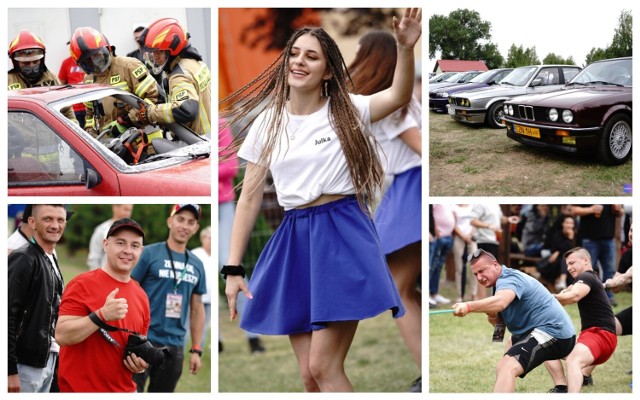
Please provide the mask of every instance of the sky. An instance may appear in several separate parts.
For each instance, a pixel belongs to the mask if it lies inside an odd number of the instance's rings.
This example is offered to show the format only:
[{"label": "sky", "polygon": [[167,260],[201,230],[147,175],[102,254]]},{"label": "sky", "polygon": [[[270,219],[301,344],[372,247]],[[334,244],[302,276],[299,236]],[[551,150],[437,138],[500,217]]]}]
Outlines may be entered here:
[{"label": "sky", "polygon": [[[604,48],[610,45],[622,10],[633,11],[632,0],[610,0],[604,3],[589,1],[539,0],[532,2],[518,2],[463,0],[449,0],[445,1],[431,2],[424,9],[426,23],[433,14],[448,16],[451,11],[465,8],[479,12],[481,19],[491,23],[491,42],[497,44],[499,51],[506,60],[511,44],[522,45],[524,49],[535,46],[538,57],[541,61],[547,54],[552,53],[564,58],[572,56],[577,65],[583,66],[586,56],[593,47]],[[430,59],[425,67],[432,72],[437,59]]]}]

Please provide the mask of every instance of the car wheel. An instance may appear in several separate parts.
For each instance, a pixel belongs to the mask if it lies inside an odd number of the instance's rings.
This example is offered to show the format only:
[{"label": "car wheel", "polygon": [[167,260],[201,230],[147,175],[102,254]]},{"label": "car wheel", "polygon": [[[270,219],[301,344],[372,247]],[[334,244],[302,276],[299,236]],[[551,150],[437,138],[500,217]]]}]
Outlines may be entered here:
[{"label": "car wheel", "polygon": [[632,127],[630,117],[623,114],[617,114],[612,117],[605,125],[602,137],[601,136],[598,151],[598,159],[602,162],[609,165],[619,165],[625,163],[627,159],[631,156],[632,140]]},{"label": "car wheel", "polygon": [[487,116],[487,121],[489,126],[493,128],[505,128],[506,126],[503,120],[504,115],[503,106],[503,101],[498,101],[490,106]]}]

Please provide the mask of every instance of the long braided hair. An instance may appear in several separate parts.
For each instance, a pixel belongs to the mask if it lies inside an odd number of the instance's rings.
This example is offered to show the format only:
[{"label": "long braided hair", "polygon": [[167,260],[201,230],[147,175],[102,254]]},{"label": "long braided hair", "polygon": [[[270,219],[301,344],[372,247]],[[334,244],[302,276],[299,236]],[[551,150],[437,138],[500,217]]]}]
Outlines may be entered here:
[{"label": "long braided hair", "polygon": [[321,27],[305,27],[296,31],[289,40],[284,50],[275,61],[256,78],[241,89],[219,101],[220,115],[225,121],[225,126],[236,126],[236,136],[230,147],[223,150],[225,154],[236,153],[240,146],[249,127],[261,112],[269,110],[265,124],[268,134],[258,165],[269,165],[274,149],[278,146],[285,124],[283,117],[290,90],[287,80],[289,69],[289,59],[293,45],[301,35],[311,35],[319,41],[327,63],[327,69],[332,77],[322,83],[322,95],[329,98],[329,110],[330,122],[338,137],[348,165],[351,180],[361,207],[366,210],[366,204],[375,198],[376,191],[382,187],[383,172],[378,156],[375,140],[369,132],[365,132],[358,112],[349,96],[349,90],[353,86],[343,58],[336,43]]}]

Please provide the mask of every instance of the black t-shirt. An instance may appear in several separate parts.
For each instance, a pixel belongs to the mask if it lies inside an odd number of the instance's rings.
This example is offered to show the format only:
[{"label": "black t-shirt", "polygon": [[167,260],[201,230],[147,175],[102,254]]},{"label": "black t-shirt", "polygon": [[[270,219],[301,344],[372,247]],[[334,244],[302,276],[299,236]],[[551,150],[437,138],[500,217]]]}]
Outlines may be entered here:
[{"label": "black t-shirt", "polygon": [[629,248],[628,250],[623,253],[620,259],[618,268],[617,272],[621,274],[624,274],[632,265],[632,248]]},{"label": "black t-shirt", "polygon": [[599,327],[615,334],[615,324],[614,315],[607,295],[604,289],[601,281],[597,276],[594,271],[586,271],[576,276],[576,283],[582,283],[588,285],[591,289],[589,293],[578,302],[578,306],[581,319],[581,331],[593,327]]},{"label": "black t-shirt", "polygon": [[[580,217],[579,234],[580,238],[583,239],[602,240],[614,238],[615,232],[615,223],[616,215],[614,214],[612,205],[604,205],[602,212],[600,217],[597,217],[593,214],[586,215]],[[592,205],[581,205],[581,207],[589,207]]]}]

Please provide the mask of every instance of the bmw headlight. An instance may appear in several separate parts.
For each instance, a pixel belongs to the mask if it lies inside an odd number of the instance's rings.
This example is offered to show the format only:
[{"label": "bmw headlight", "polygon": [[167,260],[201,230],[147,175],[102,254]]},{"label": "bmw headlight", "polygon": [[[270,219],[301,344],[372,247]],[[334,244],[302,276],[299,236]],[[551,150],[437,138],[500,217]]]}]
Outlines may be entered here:
[{"label": "bmw headlight", "polygon": [[571,111],[569,110],[563,110],[562,114],[562,118],[565,123],[572,123],[573,119],[573,115]]},{"label": "bmw headlight", "polygon": [[515,115],[514,114],[513,105],[508,105],[508,114],[511,116]]},{"label": "bmw headlight", "polygon": [[549,116],[550,121],[555,122],[558,120],[558,113],[556,109],[555,108],[551,108],[548,113],[548,118]]},{"label": "bmw headlight", "polygon": [[443,92],[439,93],[436,93],[437,98],[438,97],[442,97],[447,98],[449,97],[448,92]]},{"label": "bmw headlight", "polygon": [[508,105],[504,104],[503,107],[503,112],[506,114],[508,114]]}]

